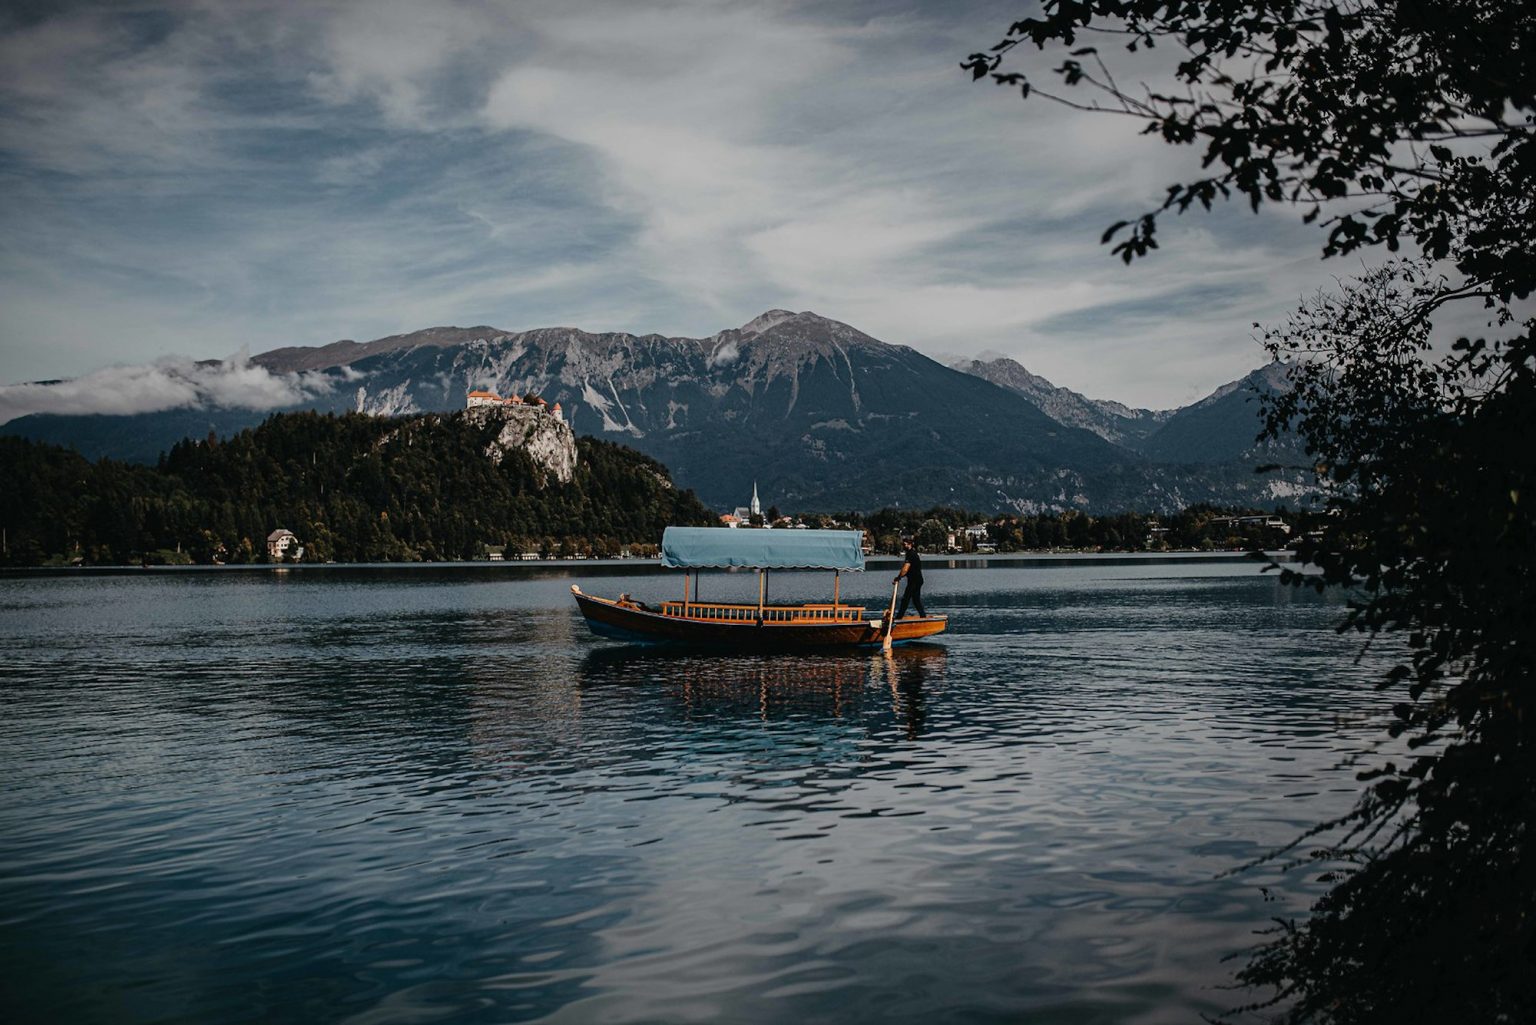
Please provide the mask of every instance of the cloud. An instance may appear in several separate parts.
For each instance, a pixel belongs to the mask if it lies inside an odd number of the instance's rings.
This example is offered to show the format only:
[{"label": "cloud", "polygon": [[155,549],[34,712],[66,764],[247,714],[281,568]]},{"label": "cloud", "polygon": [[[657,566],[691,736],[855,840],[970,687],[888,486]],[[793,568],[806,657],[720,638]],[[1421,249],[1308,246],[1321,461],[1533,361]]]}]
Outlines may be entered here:
[{"label": "cloud", "polygon": [[151,365],[115,366],[101,369],[72,380],[0,386],[0,424],[34,413],[65,414],[141,414],[181,408],[232,408],[264,410],[291,406],[330,392],[333,384],[325,375],[313,373],[276,375],[250,361],[243,352],[222,362],[164,361]]},{"label": "cloud", "polygon": [[711,367],[720,367],[732,365],[739,357],[740,351],[736,341],[729,341],[713,350],[707,359],[707,365]]},{"label": "cloud", "polygon": [[[148,0],[128,8],[84,3],[25,25],[0,19],[0,157],[7,193],[0,221],[0,381],[77,374],[104,363],[144,363],[202,342],[220,351],[371,338],[442,324],[493,324],[510,331],[554,324],[703,337],[774,307],[815,310],[884,339],[934,352],[1003,351],[1060,384],[1139,405],[1167,404],[1230,379],[1262,360],[1247,325],[1279,315],[1318,283],[1317,239],[1287,216],[1213,215],[1165,225],[1156,257],[1127,270],[1096,242],[1103,226],[1157,204],[1165,184],[1189,169],[1192,153],[1140,138],[1120,119],[1083,115],[965,80],[957,61],[999,37],[1011,15],[988,2],[937,5],[773,4],[711,0],[444,2],[337,0],[302,6],[271,0]],[[1116,69],[1126,82],[1153,78],[1161,52]]]},{"label": "cloud", "polygon": [[[1210,387],[1263,361],[1248,335],[1250,321],[1293,304],[1308,279],[1275,270],[1294,258],[1290,236],[1265,217],[1267,237],[1230,218],[1198,232],[1169,224],[1163,236],[1193,245],[1127,270],[1095,241],[1104,224],[1154,205],[1186,155],[1137,137],[1132,126],[976,88],[960,91],[935,24],[920,17],[831,26],[767,9],[680,5],[633,14],[646,23],[617,26],[654,65],[648,73],[582,43],[602,31],[599,12],[577,8],[541,24],[542,43],[490,87],[483,115],[492,128],[552,135],[591,154],[603,184],[598,201],[635,219],[631,261],[670,294],[688,296],[719,315],[713,323],[686,325],[701,335],[769,306],[816,310],[891,341],[933,352],[1004,348],[1073,388],[1168,405],[1185,389]],[[1111,324],[1095,312],[1107,304],[1146,312]],[[1124,348],[1125,334],[1157,340],[1138,351]]]},{"label": "cloud", "polygon": [[359,100],[373,101],[388,123],[396,127],[418,130],[441,129],[443,118],[453,119],[454,112],[436,99],[441,78],[451,73],[453,63],[487,37],[487,16],[472,5],[417,2],[413,0],[371,0],[367,3],[340,6],[323,32],[324,61],[306,77],[310,87],[319,98],[330,104],[344,104]]}]

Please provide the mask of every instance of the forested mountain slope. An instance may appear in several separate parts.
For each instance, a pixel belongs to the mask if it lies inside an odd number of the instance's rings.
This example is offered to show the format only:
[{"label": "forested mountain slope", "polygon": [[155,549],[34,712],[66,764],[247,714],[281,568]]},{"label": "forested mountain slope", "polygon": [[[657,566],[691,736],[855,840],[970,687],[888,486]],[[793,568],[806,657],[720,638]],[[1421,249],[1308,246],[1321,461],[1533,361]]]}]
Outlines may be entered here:
[{"label": "forested mountain slope", "polygon": [[544,549],[562,544],[605,550],[629,543],[654,544],[667,524],[709,524],[716,518],[689,492],[674,487],[665,466],[614,443],[568,435],[574,471],[568,483],[519,445],[505,445],[503,418],[466,412],[397,418],[309,413],[276,414],[260,426],[221,440],[216,437],[180,442],[155,466],[88,460],[69,450],[16,438],[0,438],[0,473],[9,485],[0,495],[0,520],[7,532],[7,562],[23,565],[58,559],[117,564],[178,552],[196,562],[264,560],[266,538],[275,528],[291,529],[306,548],[306,560],[360,561],[475,558],[489,545]]}]

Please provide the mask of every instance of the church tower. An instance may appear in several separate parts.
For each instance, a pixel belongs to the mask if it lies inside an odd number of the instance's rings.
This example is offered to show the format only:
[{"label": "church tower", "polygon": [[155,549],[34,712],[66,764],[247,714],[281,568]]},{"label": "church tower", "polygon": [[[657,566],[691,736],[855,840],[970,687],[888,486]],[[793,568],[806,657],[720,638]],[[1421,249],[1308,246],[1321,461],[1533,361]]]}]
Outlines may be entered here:
[{"label": "church tower", "polygon": [[760,516],[762,512],[757,490],[756,482],[754,481],[752,497],[750,503],[750,513],[755,516]]}]

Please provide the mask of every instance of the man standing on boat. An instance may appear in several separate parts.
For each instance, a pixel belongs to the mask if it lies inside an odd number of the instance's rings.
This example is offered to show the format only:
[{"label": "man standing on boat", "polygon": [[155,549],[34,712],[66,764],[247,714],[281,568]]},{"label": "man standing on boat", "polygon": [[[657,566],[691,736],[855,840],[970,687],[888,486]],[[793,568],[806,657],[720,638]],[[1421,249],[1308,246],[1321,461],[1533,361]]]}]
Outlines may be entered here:
[{"label": "man standing on boat", "polygon": [[905,618],[909,603],[915,606],[919,616],[926,616],[921,594],[923,583],[922,561],[912,538],[904,538],[902,542],[905,554],[905,561],[900,571],[894,579],[896,581],[906,578],[907,584],[900,601],[896,618]]}]

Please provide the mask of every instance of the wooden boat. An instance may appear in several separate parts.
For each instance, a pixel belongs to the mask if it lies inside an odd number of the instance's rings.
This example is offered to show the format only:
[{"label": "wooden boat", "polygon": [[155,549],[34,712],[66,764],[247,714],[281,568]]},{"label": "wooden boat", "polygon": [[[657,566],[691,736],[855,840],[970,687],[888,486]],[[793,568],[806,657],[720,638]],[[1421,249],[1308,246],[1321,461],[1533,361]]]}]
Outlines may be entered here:
[{"label": "wooden boat", "polygon": [[[891,610],[882,609],[871,615],[865,606],[840,602],[840,573],[864,569],[861,531],[804,531],[669,527],[664,533],[660,560],[663,566],[685,570],[682,599],[649,604],[622,594],[617,600],[587,594],[572,584],[572,592],[590,629],[599,636],[632,642],[679,644],[737,650],[797,650],[878,647],[885,643],[887,631],[893,644],[931,637],[946,630],[947,616],[904,617],[890,622]],[[776,569],[818,569],[834,571],[833,600],[829,603],[767,604],[767,572]],[[698,601],[698,570],[748,567],[759,572],[759,596],[756,605]]]}]

